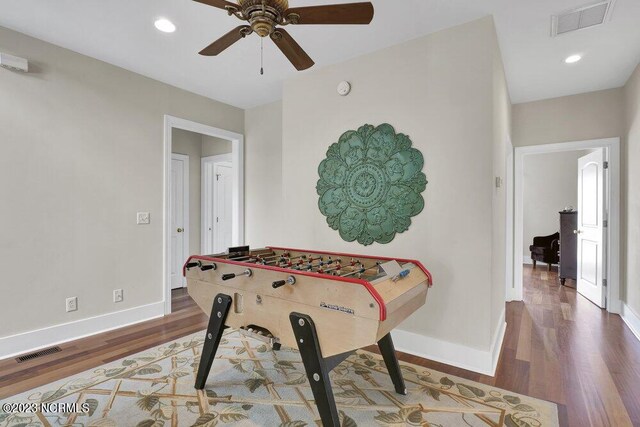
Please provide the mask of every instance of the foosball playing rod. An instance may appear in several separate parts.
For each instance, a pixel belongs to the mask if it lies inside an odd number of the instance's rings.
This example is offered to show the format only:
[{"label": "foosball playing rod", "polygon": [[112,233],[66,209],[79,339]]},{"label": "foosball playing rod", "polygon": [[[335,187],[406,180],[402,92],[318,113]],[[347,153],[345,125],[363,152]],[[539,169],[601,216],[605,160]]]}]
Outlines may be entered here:
[{"label": "foosball playing rod", "polygon": [[[319,268],[314,270],[312,269],[307,271],[325,274],[323,273],[338,272],[346,267],[344,266],[338,265],[331,268],[325,269]],[[336,274],[342,277],[347,277],[354,274],[361,274],[367,271],[377,268],[377,264],[376,266],[365,268],[364,267],[342,275],[340,274]],[[350,268],[347,265],[346,268]]]},{"label": "foosball playing rod", "polygon": [[261,255],[257,255],[258,258],[261,259],[265,260],[269,259],[278,258],[285,258],[287,257],[283,254],[284,255],[278,255],[274,254],[274,255],[265,256]]},{"label": "foosball playing rod", "polygon": [[367,268],[363,268],[356,270],[353,271],[349,273],[341,275],[341,277],[347,277],[356,274],[360,273],[361,274],[369,270],[371,270],[375,268],[379,268],[377,264],[376,266]]},{"label": "foosball playing rod", "polygon": [[320,256],[314,258],[313,256],[309,255],[310,256],[304,255],[303,256],[295,257],[289,259],[289,261],[298,260],[297,262],[301,263],[306,261],[307,262],[311,262],[317,260],[322,260],[322,257]]},{"label": "foosball playing rod", "polygon": [[236,257],[229,257],[228,259],[236,261],[240,261],[248,259],[256,259],[261,260],[274,258],[278,258],[278,257],[282,258],[286,258],[286,254],[278,255],[273,254],[275,255],[266,256],[266,257],[262,255],[252,255]]},{"label": "foosball playing rod", "polygon": [[[341,264],[341,260],[337,259],[338,260],[333,260],[326,262],[321,262],[318,264],[313,265],[309,265],[306,267],[312,270],[315,269],[321,269],[325,266],[329,266],[335,264],[336,264],[339,268]],[[336,268],[332,268],[331,270],[332,270]]]},{"label": "foosball playing rod", "polygon": [[231,260],[236,261],[241,261],[251,259],[255,259],[251,256],[243,256],[241,257],[230,257],[227,259]]},{"label": "foosball playing rod", "polygon": [[339,265],[336,266],[331,268],[329,268],[324,270],[322,269],[317,270],[318,273],[328,273],[333,271],[340,270],[342,267]]},{"label": "foosball playing rod", "polygon": [[[310,267],[308,266],[316,266],[321,264],[313,264],[311,260],[307,263],[302,263],[304,262],[300,261],[297,263],[286,263],[291,265],[288,265],[288,266],[294,269],[306,269]],[[317,260],[319,259],[315,259],[313,260]]]},{"label": "foosball playing rod", "polygon": [[[307,261],[303,261],[303,259],[306,260],[306,255],[305,257],[301,257],[291,258],[284,257],[282,261],[281,260],[281,264],[296,265],[300,265],[304,263],[305,262],[312,262],[313,260],[317,260],[318,258],[312,259],[314,258],[312,258]],[[295,259],[299,259],[300,260],[294,262]]]},{"label": "foosball playing rod", "polygon": [[320,257],[320,262],[315,264],[314,265],[311,261],[305,265],[306,264],[297,264],[302,268],[307,268],[307,269],[319,267],[326,265],[330,265],[334,263],[338,263],[342,261],[340,259],[336,259],[334,260],[330,259],[327,261],[323,261]]},{"label": "foosball playing rod", "polygon": [[233,259],[231,260],[234,261],[248,263],[255,263],[259,261],[259,259],[250,257],[245,257],[247,258]]}]

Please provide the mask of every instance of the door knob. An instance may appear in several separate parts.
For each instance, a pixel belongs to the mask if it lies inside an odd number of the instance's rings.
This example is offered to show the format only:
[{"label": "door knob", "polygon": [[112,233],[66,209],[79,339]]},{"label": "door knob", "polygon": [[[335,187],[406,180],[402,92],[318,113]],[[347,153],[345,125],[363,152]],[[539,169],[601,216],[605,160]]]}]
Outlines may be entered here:
[{"label": "door knob", "polygon": [[177,232],[180,233],[181,233],[185,230],[182,228],[177,228]]},{"label": "door knob", "polygon": [[575,230],[573,231],[575,235],[580,234],[583,232],[580,230]]}]

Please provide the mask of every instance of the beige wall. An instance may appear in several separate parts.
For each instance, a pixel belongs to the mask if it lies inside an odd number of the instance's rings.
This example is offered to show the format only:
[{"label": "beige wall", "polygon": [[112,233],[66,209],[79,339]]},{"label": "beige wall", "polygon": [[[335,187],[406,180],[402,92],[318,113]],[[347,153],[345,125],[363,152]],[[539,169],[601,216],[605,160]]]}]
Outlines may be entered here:
[{"label": "beige wall", "polygon": [[284,212],[290,209],[295,211],[299,210],[299,205],[284,206],[282,202],[282,184],[283,166],[286,170],[288,165],[283,165],[282,152],[282,101],[247,110],[245,114],[245,138],[246,144],[245,167],[245,216],[246,220],[245,241],[253,247],[259,247],[281,243],[289,244],[286,233],[284,238],[280,233],[287,226],[283,222]]},{"label": "beige wall", "polygon": [[559,231],[559,211],[569,206],[577,208],[578,162],[579,158],[589,153],[589,150],[583,150],[531,155],[524,156],[523,205],[524,216],[523,227],[523,245],[522,252],[526,263],[531,261],[529,247],[532,243],[534,236],[549,235]]},{"label": "beige wall", "polygon": [[189,230],[187,230],[189,238],[189,254],[200,254],[201,242],[201,161],[203,140],[204,136],[200,134],[180,129],[172,129],[172,152],[189,156]]},{"label": "beige wall", "polygon": [[206,135],[202,135],[201,152],[201,157],[207,157],[211,156],[218,155],[228,154],[232,152],[232,143],[231,141]]},{"label": "beige wall", "polygon": [[[512,118],[511,105],[501,53],[496,32],[494,27],[491,37],[493,64],[493,177],[501,177],[505,183],[507,172],[507,161],[513,150],[511,142],[511,124]],[[507,262],[506,256],[507,218],[507,198],[505,185],[499,188],[494,185],[492,203],[492,250],[491,313],[490,323],[492,330],[492,339],[496,339],[493,334],[500,330],[500,322],[504,322],[503,315],[505,308],[505,286]]]},{"label": "beige wall", "polygon": [[621,88],[613,89],[513,105],[513,146],[522,146],[547,144],[622,136],[624,119],[623,104],[623,92]]},{"label": "beige wall", "polygon": [[[492,304],[493,150],[496,139],[493,133],[508,127],[505,123],[497,126],[493,122],[494,111],[489,106],[494,105],[494,71],[495,33],[492,19],[486,18],[332,66],[306,73],[284,83],[283,108],[282,179],[283,201],[273,205],[284,219],[284,229],[275,243],[300,247],[321,248],[421,259],[433,273],[435,282],[426,305],[401,325],[401,329],[484,351],[488,350],[495,327],[490,323],[500,315],[491,310],[504,310],[504,297],[499,304]],[[430,181],[424,194],[426,205],[424,211],[413,219],[409,230],[397,236],[390,244],[366,247],[343,241],[336,231],[329,228],[318,209],[315,188],[318,177],[317,166],[325,156],[327,148],[346,131],[366,124],[390,123],[399,131],[410,136],[414,144],[425,156],[425,172]],[[335,87],[341,80],[349,80],[354,87],[348,97],[338,97]],[[496,108],[507,109],[506,101],[496,101]]]},{"label": "beige wall", "polygon": [[623,300],[635,313],[640,318],[640,174],[640,65],[634,72],[624,89],[624,95],[626,119],[624,136],[625,140],[622,155],[627,161],[627,168],[624,172],[623,179],[626,183],[626,187],[623,191],[625,202],[624,209],[626,220],[626,239],[624,243],[623,252],[626,256],[625,275],[627,279],[627,285],[623,293]]},{"label": "beige wall", "polygon": [[[244,126],[244,111],[175,88],[110,65],[0,27],[0,51],[30,59],[33,72],[26,74],[0,70],[0,222],[5,225],[0,233],[0,268],[2,272],[0,308],[0,337],[160,301],[162,297],[163,116],[167,114],[242,133]],[[136,226],[136,211],[150,211],[151,225]],[[65,297],[78,296],[78,312],[65,313]],[[116,304],[111,301],[114,288],[124,288],[124,302]]]}]

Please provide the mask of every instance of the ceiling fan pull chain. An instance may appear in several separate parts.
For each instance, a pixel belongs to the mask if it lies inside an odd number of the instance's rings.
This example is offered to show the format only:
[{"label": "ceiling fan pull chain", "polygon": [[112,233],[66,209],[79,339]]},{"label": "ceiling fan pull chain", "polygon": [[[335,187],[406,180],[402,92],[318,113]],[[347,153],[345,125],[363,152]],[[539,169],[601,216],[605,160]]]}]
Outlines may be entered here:
[{"label": "ceiling fan pull chain", "polygon": [[260,40],[261,46],[261,65],[260,74],[262,75],[264,74],[263,61],[264,52],[263,51],[263,40],[264,40],[261,36]]}]

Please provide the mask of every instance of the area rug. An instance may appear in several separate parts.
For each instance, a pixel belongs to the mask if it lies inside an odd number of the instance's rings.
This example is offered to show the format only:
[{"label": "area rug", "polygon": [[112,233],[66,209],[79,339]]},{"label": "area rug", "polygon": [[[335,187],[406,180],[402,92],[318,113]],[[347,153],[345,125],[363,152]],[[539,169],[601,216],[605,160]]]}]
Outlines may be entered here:
[{"label": "area rug", "polygon": [[[298,351],[290,349],[271,350],[263,343],[227,329],[204,391],[196,391],[193,386],[205,332],[194,334],[94,369],[0,401],[0,427],[66,426],[103,427],[124,426],[147,427],[189,426],[212,427],[218,425],[298,427],[321,425]],[[342,425],[350,427],[359,426],[516,426],[521,427],[558,426],[557,407],[552,403],[509,392],[414,365],[400,363],[409,393],[406,397],[396,394],[381,356],[365,351],[358,351],[333,370],[331,378]],[[34,413],[30,411],[44,407],[45,411]]]}]

